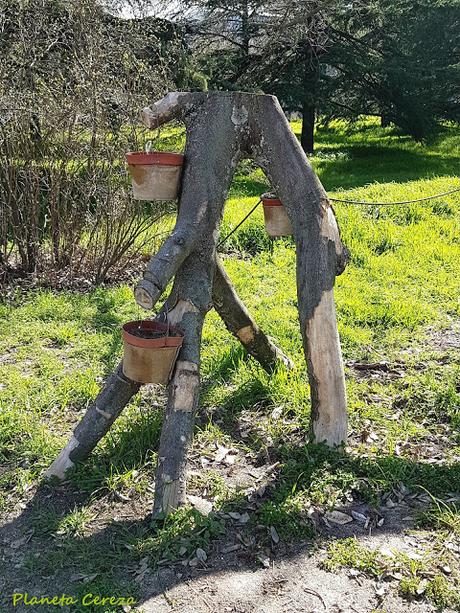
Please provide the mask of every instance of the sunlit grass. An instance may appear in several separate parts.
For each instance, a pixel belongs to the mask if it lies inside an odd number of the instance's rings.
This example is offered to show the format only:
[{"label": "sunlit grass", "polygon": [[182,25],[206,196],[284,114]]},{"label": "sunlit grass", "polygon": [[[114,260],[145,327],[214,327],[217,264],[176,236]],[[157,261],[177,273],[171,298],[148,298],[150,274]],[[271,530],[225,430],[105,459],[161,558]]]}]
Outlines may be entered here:
[{"label": "sunlit grass", "polygon": [[[307,445],[310,410],[309,390],[297,315],[294,244],[290,238],[272,243],[265,233],[261,207],[220,249],[227,271],[258,323],[295,362],[292,372],[281,368],[269,377],[232,337],[214,311],[207,316],[203,337],[201,411],[195,439],[200,449],[217,444],[232,446],[252,459],[272,457],[280,462],[278,479],[253,521],[276,528],[284,539],[314,536],[308,510],[312,504],[327,509],[358,495],[372,504],[401,482],[415,492],[423,488],[440,498],[460,486],[456,429],[460,423],[459,358],[454,352],[435,351],[427,342],[427,328],[440,330],[451,327],[460,314],[460,196],[456,194],[426,203],[386,208],[334,204],[344,241],[351,250],[351,262],[335,284],[338,322],[345,362],[400,362],[403,375],[392,379],[357,378],[347,366],[347,386],[352,434],[373,430],[377,439],[355,444],[346,455]],[[5,467],[0,476],[0,507],[14,504],[25,496],[63,444],[121,355],[120,324],[143,315],[133,301],[132,288],[125,285],[85,293],[43,290],[20,293],[9,304],[0,304],[0,461]],[[189,510],[181,511],[153,533],[144,526],[114,527],[117,538],[98,555],[99,541],[85,540],[99,498],[140,502],[150,499],[164,400],[161,390],[153,388],[134,399],[86,463],[76,469],[71,477],[72,487],[89,498],[83,506],[66,512],[46,511],[37,521],[37,533],[57,535],[61,546],[46,558],[27,561],[31,569],[50,573],[69,559],[76,568],[88,560],[88,573],[98,573],[101,590],[111,582],[103,569],[109,559],[119,565],[127,556],[131,564],[147,557],[152,564],[175,558],[183,546],[187,557],[221,533],[222,523],[215,515],[205,520]],[[318,149],[311,161],[332,197],[371,201],[397,201],[429,196],[458,186],[459,136],[448,125],[439,141],[421,146],[367,119],[350,128],[336,122],[318,131]],[[226,205],[221,235],[225,236],[245,215],[269,186],[261,171],[246,163],[235,178]],[[205,469],[189,481],[194,493],[213,496],[216,510],[238,507],[242,496],[217,473]],[[427,437],[437,438],[441,425],[449,438],[442,464],[420,461],[402,447],[407,441],[422,446]],[[381,574],[373,555],[344,544],[336,564],[353,566],[376,578]],[[441,507],[425,517],[425,525],[438,532],[458,532],[458,509]],[[425,590],[434,603],[454,602],[450,585],[435,576]],[[155,148],[179,150],[184,136],[175,128],[162,135]],[[415,579],[404,562],[401,589],[408,597],[419,588],[423,573]],[[175,221],[172,216],[162,219],[162,231],[168,232]],[[243,416],[249,424],[243,437],[238,429]]]}]

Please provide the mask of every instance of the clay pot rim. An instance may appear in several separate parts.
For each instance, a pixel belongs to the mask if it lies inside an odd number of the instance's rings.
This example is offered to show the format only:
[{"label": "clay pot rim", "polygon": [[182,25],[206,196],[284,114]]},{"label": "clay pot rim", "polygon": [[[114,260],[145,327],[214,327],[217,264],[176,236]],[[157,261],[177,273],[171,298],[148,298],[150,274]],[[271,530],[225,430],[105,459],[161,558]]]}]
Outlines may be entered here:
[{"label": "clay pot rim", "polygon": [[[156,320],[136,320],[125,323],[122,327],[124,341],[135,347],[149,348],[181,347],[183,342],[184,336],[182,332],[178,329],[165,323],[154,321]],[[136,336],[130,333],[129,331],[139,327],[140,325],[144,328],[166,333],[168,330],[176,335],[174,336],[164,336],[159,338],[149,339]]]},{"label": "clay pot rim", "polygon": [[263,206],[283,206],[283,205],[280,199],[276,196],[274,194],[266,193],[261,196],[261,199],[263,203]]},{"label": "clay pot rim", "polygon": [[181,166],[184,160],[184,156],[181,153],[156,151],[157,152],[148,152],[139,151],[137,152],[130,152],[126,153],[126,160],[129,165],[154,165],[177,166]]}]

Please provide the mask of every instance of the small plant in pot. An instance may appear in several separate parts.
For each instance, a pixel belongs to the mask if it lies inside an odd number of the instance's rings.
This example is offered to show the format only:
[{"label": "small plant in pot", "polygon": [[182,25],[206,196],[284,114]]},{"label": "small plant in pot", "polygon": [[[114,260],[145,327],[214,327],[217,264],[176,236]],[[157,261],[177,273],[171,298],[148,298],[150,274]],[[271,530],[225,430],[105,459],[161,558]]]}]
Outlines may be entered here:
[{"label": "small plant in pot", "polygon": [[182,154],[170,152],[130,152],[126,154],[126,159],[131,177],[134,198],[138,200],[146,200],[150,201],[155,200],[175,200],[178,195],[180,183],[182,167],[184,158]]},{"label": "small plant in pot", "polygon": [[123,370],[124,375],[134,381],[141,383],[156,383],[165,385],[169,382],[178,354],[183,342],[183,333],[166,323],[162,323],[154,320],[140,320],[138,321],[131,321],[123,325],[123,337],[124,347]]},{"label": "small plant in pot", "polygon": [[274,237],[291,236],[293,233],[292,226],[286,211],[280,199],[275,194],[266,193],[261,196],[261,198],[263,205],[265,228],[270,237]]}]

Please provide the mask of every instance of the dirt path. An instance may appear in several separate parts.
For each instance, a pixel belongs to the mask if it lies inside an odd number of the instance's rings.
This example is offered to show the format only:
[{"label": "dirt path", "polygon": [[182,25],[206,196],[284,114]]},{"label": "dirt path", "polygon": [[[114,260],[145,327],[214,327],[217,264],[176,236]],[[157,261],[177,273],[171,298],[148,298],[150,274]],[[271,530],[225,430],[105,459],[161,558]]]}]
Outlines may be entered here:
[{"label": "dirt path", "polygon": [[[177,583],[177,576],[170,571],[161,571],[155,576],[153,585],[157,595],[149,597],[147,591],[141,609],[147,613],[166,613],[172,611],[180,611],[184,613],[228,612],[235,613],[278,613],[282,612],[317,613],[324,611],[331,613],[369,613],[373,611],[386,611],[390,613],[403,613],[409,612],[428,613],[436,610],[426,603],[409,603],[401,599],[390,590],[380,596],[375,592],[379,589],[376,583],[359,575],[353,576],[347,571],[332,573],[322,570],[319,566],[319,556],[300,552],[290,557],[276,561],[270,569],[246,570],[236,566],[219,569],[219,561],[211,572],[197,572],[186,582]],[[393,544],[397,545],[397,539],[393,539]]]}]

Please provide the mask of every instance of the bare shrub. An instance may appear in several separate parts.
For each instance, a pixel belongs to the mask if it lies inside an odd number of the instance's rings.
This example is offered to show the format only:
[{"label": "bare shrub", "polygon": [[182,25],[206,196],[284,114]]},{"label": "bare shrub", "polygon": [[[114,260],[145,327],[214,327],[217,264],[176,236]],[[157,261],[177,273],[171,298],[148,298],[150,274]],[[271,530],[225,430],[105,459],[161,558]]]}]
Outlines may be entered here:
[{"label": "bare shrub", "polygon": [[166,210],[163,205],[137,203],[132,199],[124,162],[125,151],[142,148],[149,135],[140,130],[137,116],[138,110],[153,98],[160,97],[171,84],[171,65],[176,71],[183,55],[181,34],[169,23],[155,19],[124,21],[110,15],[94,0],[20,2],[16,0],[8,0],[0,12],[0,50],[3,54],[0,66],[0,267],[4,273],[40,274],[52,267],[54,272],[65,271],[68,277],[84,276],[95,283],[103,283],[115,268],[122,271],[125,261],[143,249],[157,236],[153,226]]}]

